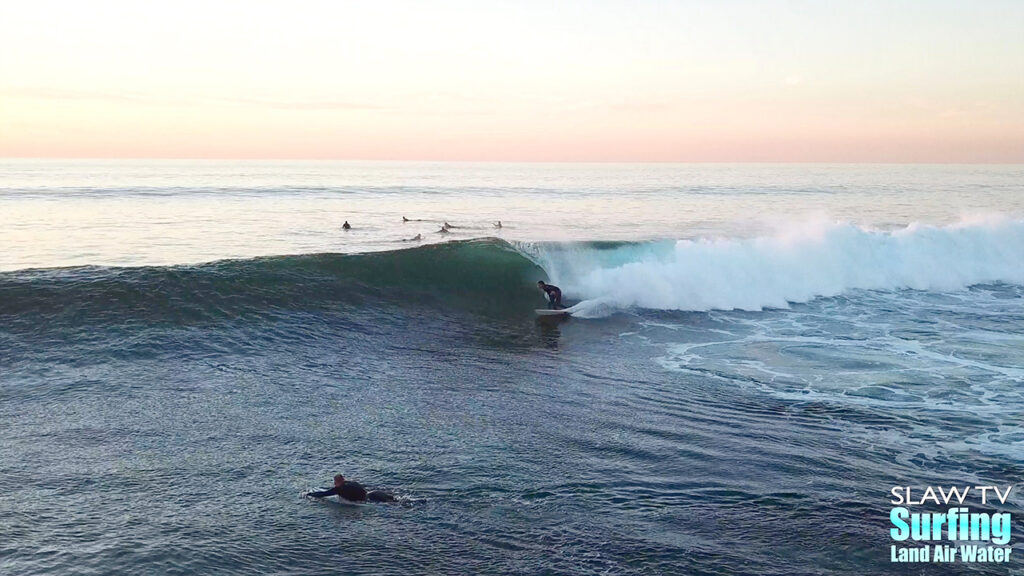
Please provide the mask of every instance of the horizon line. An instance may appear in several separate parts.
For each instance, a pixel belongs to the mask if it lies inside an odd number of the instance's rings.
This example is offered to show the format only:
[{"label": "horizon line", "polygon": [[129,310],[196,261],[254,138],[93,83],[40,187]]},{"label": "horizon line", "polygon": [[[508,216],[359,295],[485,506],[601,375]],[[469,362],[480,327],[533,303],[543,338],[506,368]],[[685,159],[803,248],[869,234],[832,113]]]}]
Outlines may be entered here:
[{"label": "horizon line", "polygon": [[852,165],[978,165],[1007,166],[1024,165],[1024,159],[1017,161],[917,161],[895,160],[526,160],[518,159],[496,160],[466,159],[403,159],[320,157],[230,157],[164,156],[0,156],[1,161],[147,161],[270,162],[328,162],[458,164],[659,164],[667,165],[678,164],[726,164],[827,165],[831,164]]}]

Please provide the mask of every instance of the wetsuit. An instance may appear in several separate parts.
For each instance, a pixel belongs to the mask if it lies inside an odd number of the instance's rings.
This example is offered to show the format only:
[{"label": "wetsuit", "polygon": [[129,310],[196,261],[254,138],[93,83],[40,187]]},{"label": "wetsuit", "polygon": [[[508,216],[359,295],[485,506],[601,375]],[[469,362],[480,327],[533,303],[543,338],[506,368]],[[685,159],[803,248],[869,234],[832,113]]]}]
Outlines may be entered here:
[{"label": "wetsuit", "polygon": [[336,486],[324,491],[312,492],[308,493],[309,496],[319,498],[336,495],[349,501],[356,502],[370,501],[375,502],[389,502],[395,500],[394,496],[382,491],[372,491],[368,493],[364,487],[357,482],[351,481],[345,481],[340,487]]},{"label": "wetsuit", "polygon": [[558,309],[562,308],[561,299],[561,290],[556,286],[549,284],[544,284],[543,289],[547,295],[549,300],[549,309]]}]

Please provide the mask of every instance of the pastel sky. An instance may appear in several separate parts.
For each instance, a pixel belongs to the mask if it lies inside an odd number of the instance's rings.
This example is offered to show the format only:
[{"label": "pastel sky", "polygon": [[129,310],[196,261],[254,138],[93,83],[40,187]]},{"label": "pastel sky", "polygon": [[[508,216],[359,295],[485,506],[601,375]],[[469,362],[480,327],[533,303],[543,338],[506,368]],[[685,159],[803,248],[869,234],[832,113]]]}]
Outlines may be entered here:
[{"label": "pastel sky", "polygon": [[1024,162],[1024,2],[1018,0],[756,1],[394,1],[280,1],[178,0],[174,2],[0,0],[0,156],[31,157],[321,158],[419,160],[973,162]]}]

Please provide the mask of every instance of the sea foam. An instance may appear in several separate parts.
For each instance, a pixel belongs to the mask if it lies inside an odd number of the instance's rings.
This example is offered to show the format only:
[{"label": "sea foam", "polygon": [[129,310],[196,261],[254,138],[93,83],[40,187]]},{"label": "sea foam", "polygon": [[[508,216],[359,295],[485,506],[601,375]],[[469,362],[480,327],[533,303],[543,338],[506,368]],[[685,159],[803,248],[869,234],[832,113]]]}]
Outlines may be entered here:
[{"label": "sea foam", "polygon": [[626,244],[611,248],[551,247],[537,255],[543,267],[568,295],[588,300],[599,299],[603,310],[610,306],[691,311],[780,308],[822,297],[838,296],[853,290],[918,290],[950,292],[985,283],[1024,284],[1024,221],[991,218],[943,226],[916,224],[890,231],[870,229],[843,222],[809,221],[757,238],[704,238],[666,243]]}]

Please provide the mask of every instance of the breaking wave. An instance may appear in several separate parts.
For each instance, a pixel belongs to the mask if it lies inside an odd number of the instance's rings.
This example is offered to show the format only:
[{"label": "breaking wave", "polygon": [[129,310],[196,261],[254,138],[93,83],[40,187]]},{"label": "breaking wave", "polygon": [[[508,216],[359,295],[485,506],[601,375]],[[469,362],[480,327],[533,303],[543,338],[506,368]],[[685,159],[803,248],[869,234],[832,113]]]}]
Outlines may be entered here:
[{"label": "breaking wave", "polygon": [[554,244],[523,247],[571,297],[597,301],[601,305],[581,304],[601,309],[637,307],[651,309],[692,311],[781,308],[819,298],[836,296],[857,290],[918,290],[947,292],[987,283],[1024,284],[1024,221],[998,221],[963,222],[948,226],[912,225],[893,231],[874,230],[845,223],[810,222],[770,235],[750,239],[710,238],[664,242],[604,244]]}]

